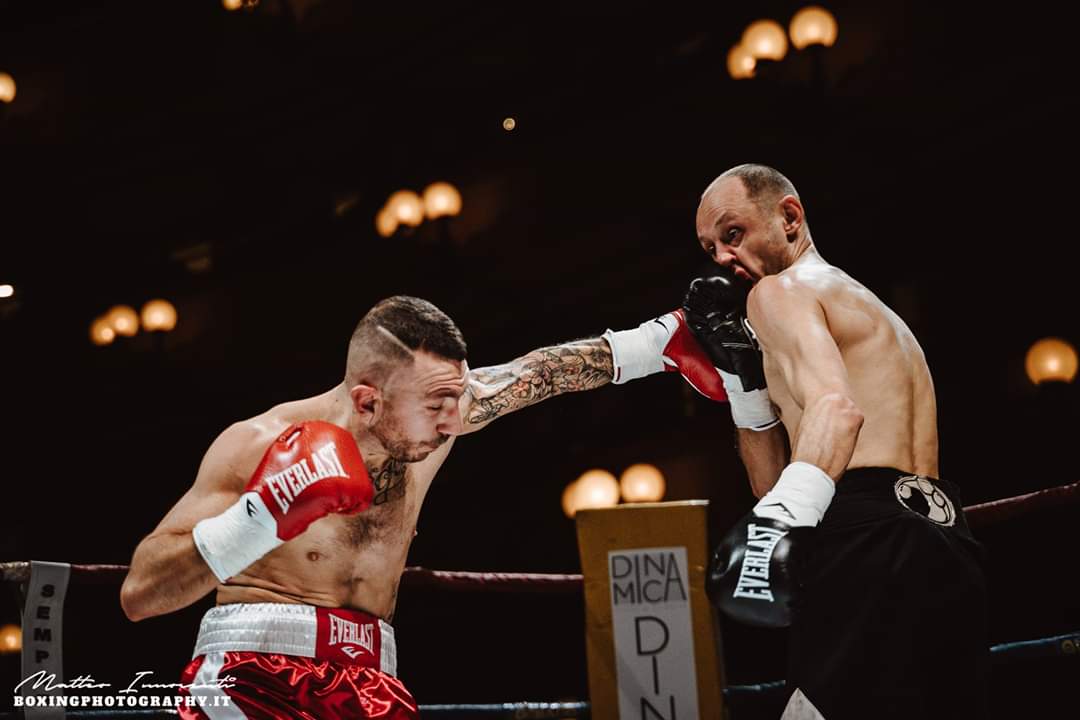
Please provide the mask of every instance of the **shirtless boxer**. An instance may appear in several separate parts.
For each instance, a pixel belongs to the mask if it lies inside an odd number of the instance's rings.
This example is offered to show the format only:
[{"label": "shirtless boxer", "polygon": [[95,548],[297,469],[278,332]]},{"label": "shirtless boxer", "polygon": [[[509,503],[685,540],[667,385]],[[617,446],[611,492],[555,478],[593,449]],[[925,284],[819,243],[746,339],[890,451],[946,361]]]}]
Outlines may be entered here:
[{"label": "shirtless boxer", "polygon": [[935,391],[922,349],[905,323],[866,288],[817,253],[797,191],[781,173],[762,165],[742,165],[725,172],[705,190],[695,222],[700,245],[728,273],[694,282],[683,305],[690,327],[722,373],[736,424],[741,455],[759,503],[721,542],[710,571],[710,589],[721,608],[739,620],[767,626],[791,625],[788,678],[793,707],[808,700],[824,718],[976,718],[985,713],[986,599],[980,548],[971,537],[954,484],[939,479]]},{"label": "shirtless boxer", "polygon": [[[203,618],[193,658],[182,679],[205,705],[180,711],[184,718],[378,717],[388,719],[417,717],[416,703],[396,676],[392,621],[399,583],[423,498],[458,435],[477,430],[496,418],[549,397],[668,370],[679,370],[701,392],[723,398],[721,380],[676,311],[627,331],[536,350],[506,365],[467,370],[465,341],[451,319],[425,300],[399,296],[379,302],[359,323],[350,341],[344,381],[321,395],[280,405],[227,428],[208,448],[193,485],[136,550],[120,596],[125,613],[134,621],[186,607],[216,588],[217,604]],[[231,698],[231,709],[221,705],[223,692]]]}]

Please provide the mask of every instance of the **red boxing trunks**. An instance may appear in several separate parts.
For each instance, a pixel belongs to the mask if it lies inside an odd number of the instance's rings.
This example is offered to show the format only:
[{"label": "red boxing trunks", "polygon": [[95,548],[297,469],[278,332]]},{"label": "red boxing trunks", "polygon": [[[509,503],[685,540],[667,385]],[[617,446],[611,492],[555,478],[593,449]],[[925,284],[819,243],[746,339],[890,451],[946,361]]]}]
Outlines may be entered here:
[{"label": "red boxing trunks", "polygon": [[180,717],[189,720],[293,719],[326,720],[333,718],[376,718],[380,720],[415,720],[420,716],[415,701],[396,676],[396,649],[392,627],[365,612],[294,604],[248,603],[215,606],[203,617],[193,659],[182,673],[182,692],[198,703],[178,709]]}]

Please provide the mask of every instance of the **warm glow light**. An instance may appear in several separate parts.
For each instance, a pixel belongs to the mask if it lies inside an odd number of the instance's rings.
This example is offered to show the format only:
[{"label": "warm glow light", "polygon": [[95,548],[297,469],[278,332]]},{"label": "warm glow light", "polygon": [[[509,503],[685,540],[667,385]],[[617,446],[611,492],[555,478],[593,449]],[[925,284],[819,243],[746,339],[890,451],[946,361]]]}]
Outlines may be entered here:
[{"label": "warm glow light", "polygon": [[595,469],[586,472],[564,490],[562,502],[564,512],[569,517],[573,517],[580,509],[611,507],[616,505],[619,500],[619,485],[614,475],[604,470]]},{"label": "warm glow light", "polygon": [[461,211],[462,203],[461,195],[453,185],[445,182],[437,182],[428,186],[423,193],[423,202],[426,214],[429,219],[434,219],[444,216],[455,216]]},{"label": "warm glow light", "polygon": [[22,648],[22,634],[20,626],[11,624],[0,626],[0,654],[11,654],[20,652]]},{"label": "warm glow light", "polygon": [[781,60],[787,52],[787,38],[783,27],[778,23],[772,20],[765,19],[756,21],[747,27],[742,37],[740,44],[756,59]]},{"label": "warm glow light", "polygon": [[1076,349],[1068,342],[1058,338],[1045,338],[1033,344],[1026,355],[1025,368],[1029,379],[1036,384],[1048,381],[1070,382],[1075,378],[1078,368],[1078,358]]},{"label": "warm glow light", "polygon": [[243,5],[243,0],[222,0],[222,4],[225,9],[231,11],[240,9]]},{"label": "warm glow light", "polygon": [[623,500],[628,503],[641,502],[658,502],[663,498],[665,490],[665,483],[663,475],[655,466],[647,464],[634,464],[627,468],[621,475],[619,483]]},{"label": "warm glow light", "polygon": [[835,43],[838,32],[837,22],[829,11],[819,6],[807,6],[797,12],[790,22],[789,30],[792,44],[795,48],[800,50],[810,45],[819,44],[828,47]]},{"label": "warm glow light", "polygon": [[139,319],[134,309],[129,306],[123,305],[117,305],[110,309],[105,316],[110,325],[117,335],[128,336],[132,336],[137,333],[139,325]]},{"label": "warm glow light", "polygon": [[419,225],[423,219],[423,204],[420,198],[415,192],[408,190],[400,190],[391,195],[386,204],[386,208],[399,224],[413,226]]},{"label": "warm glow light", "polygon": [[0,298],[8,298],[14,296],[14,287],[9,284],[0,284]]},{"label": "warm glow light", "polygon": [[376,229],[379,235],[387,238],[393,235],[398,226],[398,221],[391,212],[389,208],[385,206],[376,214],[375,223]]},{"label": "warm glow light", "polygon": [[164,299],[149,300],[142,308],[140,314],[143,327],[148,331],[161,331],[168,332],[175,328],[177,321],[177,313],[175,307]]},{"label": "warm glow light", "polygon": [[505,131],[510,131],[514,130],[516,126],[516,122],[515,118],[511,117],[506,117],[503,121],[502,125]]},{"label": "warm glow light", "polygon": [[727,61],[727,68],[729,73],[733,79],[745,79],[753,77],[756,61],[751,53],[741,43],[732,47],[728,54]]},{"label": "warm glow light", "polygon": [[105,316],[100,316],[93,321],[90,327],[90,339],[95,345],[102,346],[110,344],[116,338],[116,333],[108,320]]},{"label": "warm glow light", "polygon": [[13,101],[16,95],[16,85],[12,76],[6,73],[0,72],[0,102],[9,103]]}]

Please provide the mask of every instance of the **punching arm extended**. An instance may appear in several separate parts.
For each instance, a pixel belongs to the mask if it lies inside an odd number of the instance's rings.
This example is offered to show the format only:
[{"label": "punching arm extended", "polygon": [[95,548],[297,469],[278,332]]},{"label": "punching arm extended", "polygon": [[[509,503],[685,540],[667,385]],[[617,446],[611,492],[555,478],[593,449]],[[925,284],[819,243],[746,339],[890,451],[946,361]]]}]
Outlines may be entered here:
[{"label": "punching arm extended", "polygon": [[505,364],[474,369],[468,373],[466,391],[462,399],[462,417],[466,432],[474,431],[496,418],[561,394],[598,388],[611,382],[613,378],[612,350],[604,339],[598,338],[573,341],[535,350]]}]

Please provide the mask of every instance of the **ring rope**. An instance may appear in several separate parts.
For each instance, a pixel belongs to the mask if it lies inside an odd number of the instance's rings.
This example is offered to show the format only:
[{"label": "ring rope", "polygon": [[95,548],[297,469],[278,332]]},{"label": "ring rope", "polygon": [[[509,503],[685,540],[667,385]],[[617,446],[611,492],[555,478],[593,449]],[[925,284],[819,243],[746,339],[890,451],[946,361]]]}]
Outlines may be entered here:
[{"label": "ring rope", "polygon": [[[417,567],[406,567],[402,576],[402,583],[407,587],[423,587],[465,591],[477,589],[492,590],[500,592],[534,592],[571,593],[580,591],[584,580],[582,574],[500,573],[496,572],[440,571]],[[122,583],[129,569],[129,565],[103,564],[72,564],[70,577],[73,584],[105,585]],[[0,582],[20,583],[29,581],[31,569],[29,561],[0,562]]]},{"label": "ring rope", "polygon": [[[407,587],[418,587],[460,591],[485,590],[500,592],[545,592],[571,594],[581,591],[584,576],[579,574],[510,573],[431,570],[419,567],[406,567],[402,576],[402,583]],[[1080,482],[964,507],[970,527],[986,527],[1026,514],[1074,502],[1080,499]],[[128,572],[128,565],[102,564],[72,564],[70,578],[73,583],[97,585],[120,584]],[[30,577],[30,563],[26,561],[0,562],[0,582],[27,582]]]}]

